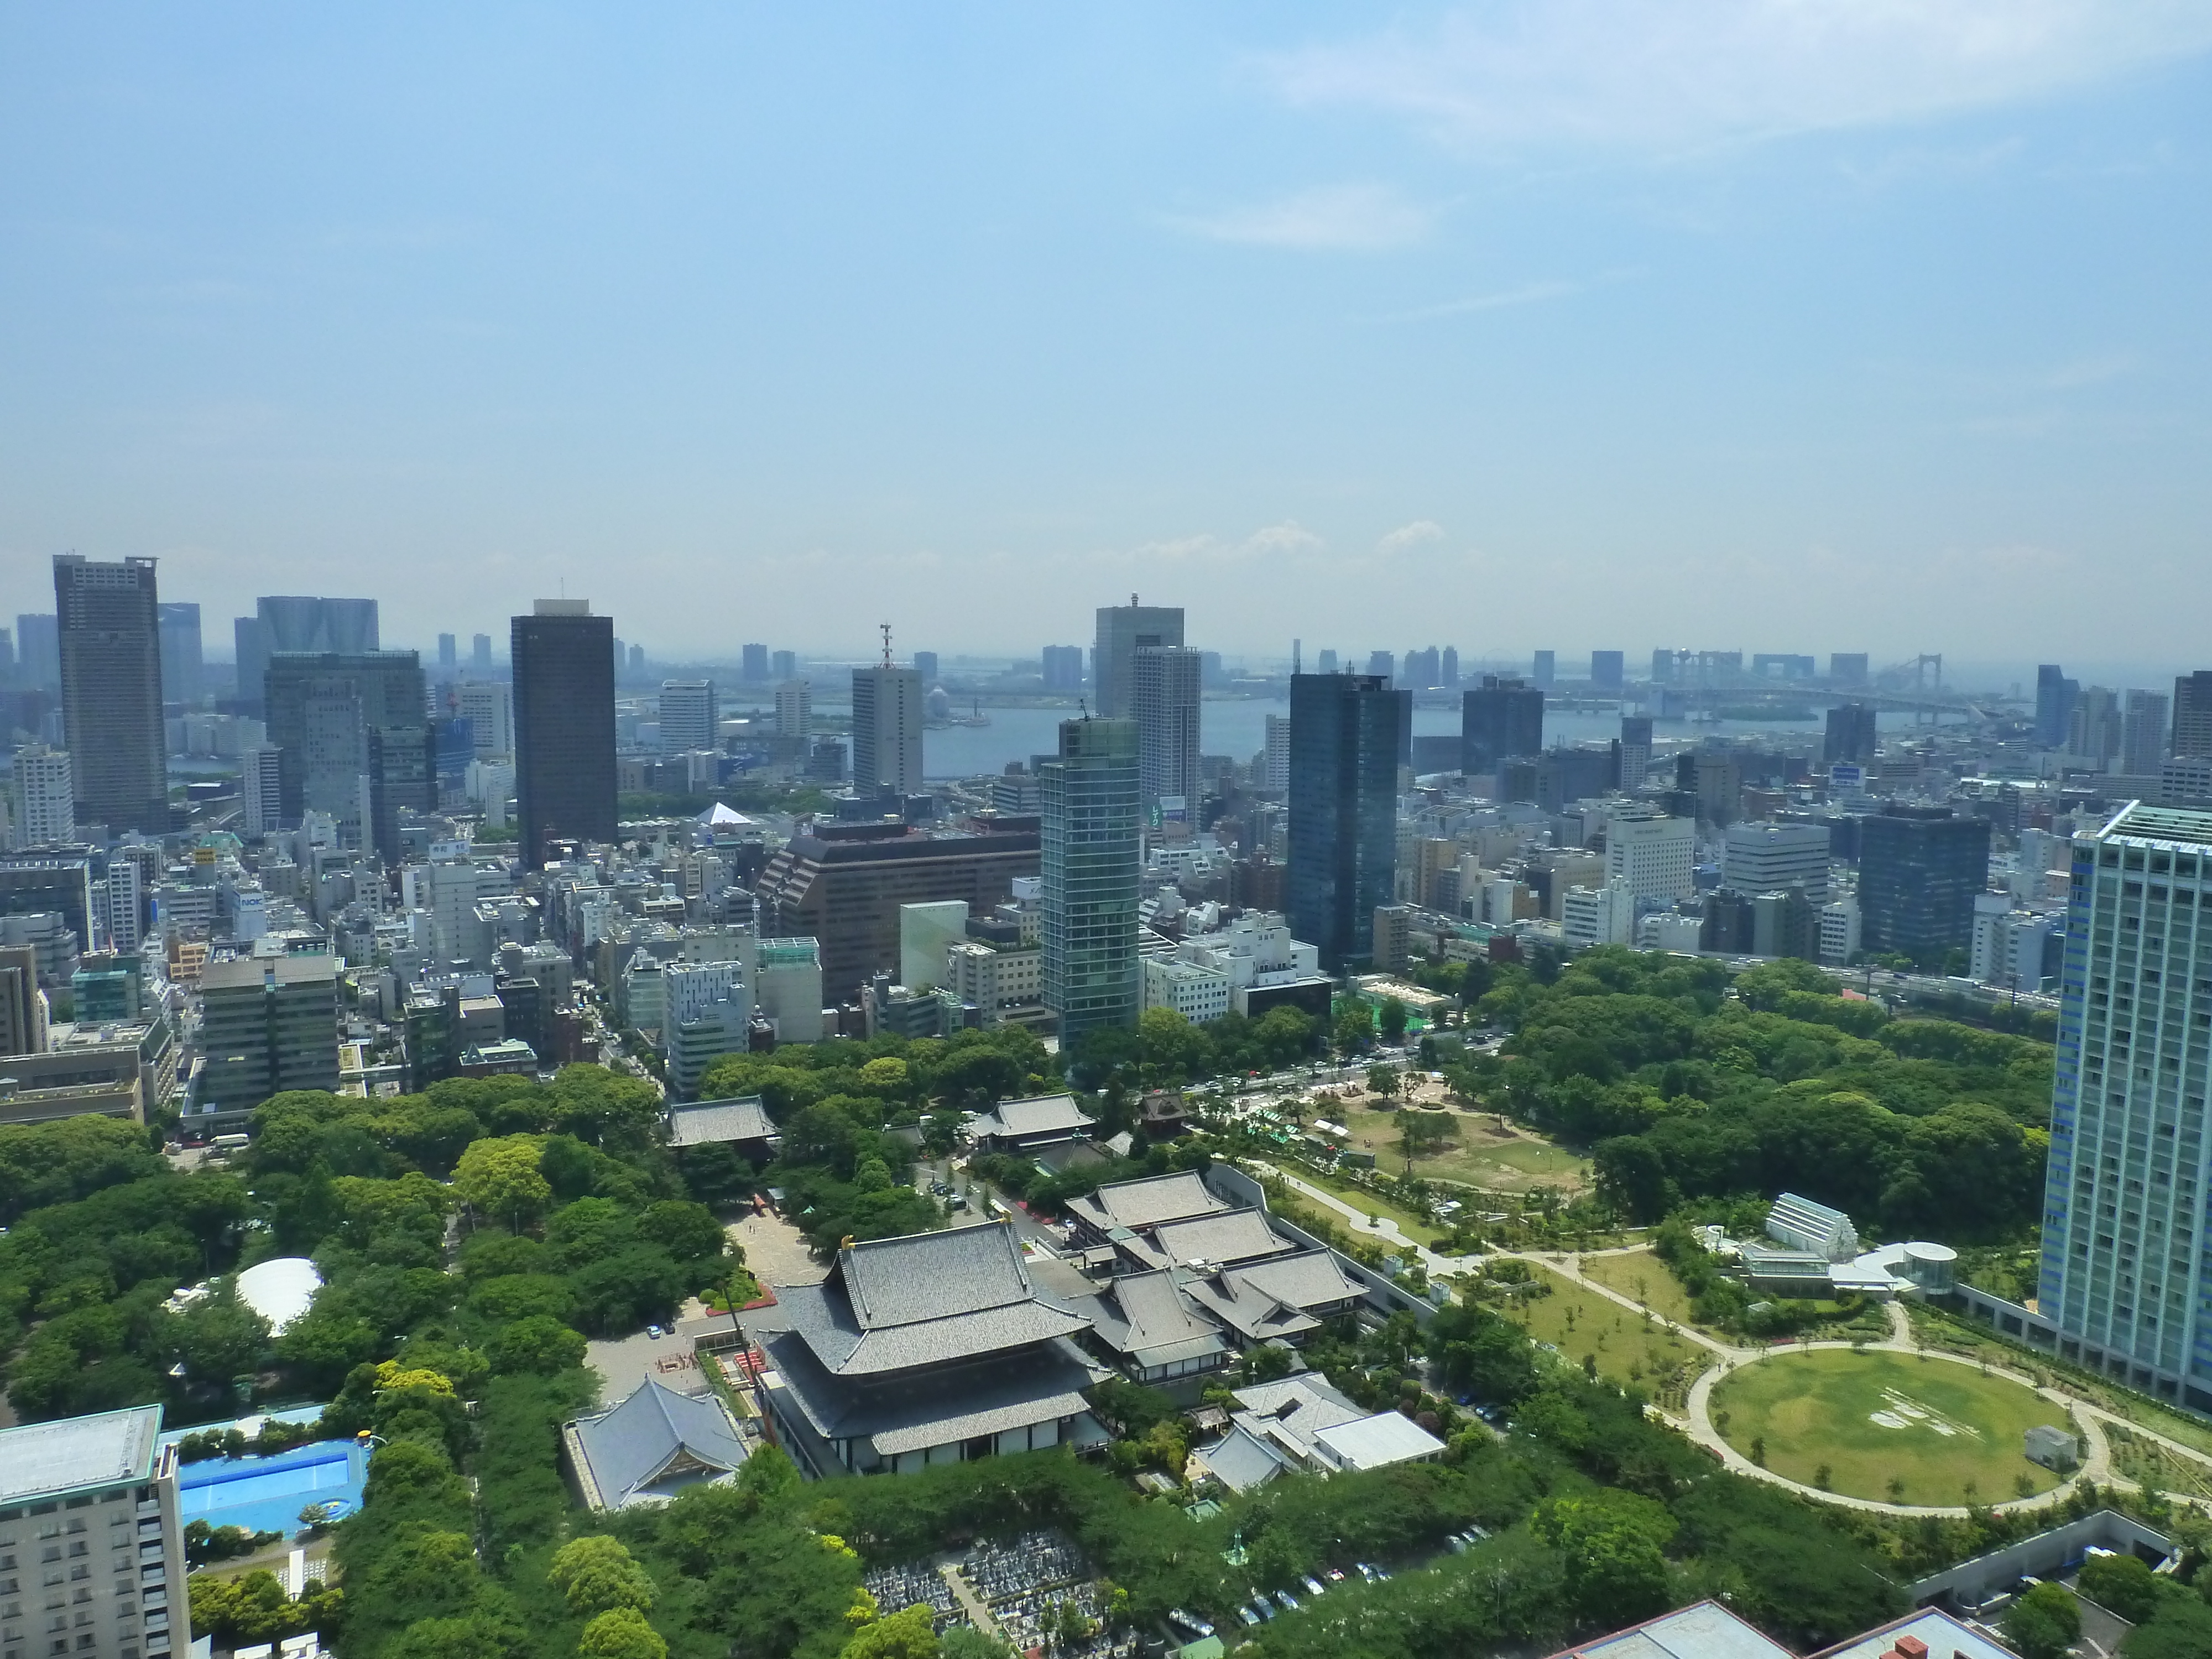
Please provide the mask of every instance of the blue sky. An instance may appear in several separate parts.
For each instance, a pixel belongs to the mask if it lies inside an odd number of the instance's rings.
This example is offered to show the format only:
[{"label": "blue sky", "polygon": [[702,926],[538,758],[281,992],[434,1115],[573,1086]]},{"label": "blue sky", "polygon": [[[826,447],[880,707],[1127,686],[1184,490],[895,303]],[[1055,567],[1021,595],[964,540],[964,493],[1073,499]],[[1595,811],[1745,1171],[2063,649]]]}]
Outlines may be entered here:
[{"label": "blue sky", "polygon": [[1438,9],[1309,6],[0,7],[0,611],[51,609],[46,555],[161,556],[164,591],[225,619],[260,592],[373,592],[394,643],[487,629],[565,582],[659,653],[725,652],[744,639],[857,653],[886,618],[906,646],[1008,651],[1088,637],[1091,607],[1131,592],[1189,606],[1194,641],[1261,653],[1457,642],[1465,652],[1679,646],[2183,663],[2203,656],[2212,531],[2212,0],[1553,0]]}]

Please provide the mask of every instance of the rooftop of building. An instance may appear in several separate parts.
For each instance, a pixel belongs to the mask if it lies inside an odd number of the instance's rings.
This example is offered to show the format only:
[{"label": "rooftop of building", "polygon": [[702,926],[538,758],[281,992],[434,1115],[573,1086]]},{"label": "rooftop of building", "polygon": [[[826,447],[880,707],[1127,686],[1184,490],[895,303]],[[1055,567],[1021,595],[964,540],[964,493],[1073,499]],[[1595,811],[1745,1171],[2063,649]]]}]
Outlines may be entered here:
[{"label": "rooftop of building", "polygon": [[617,1407],[571,1425],[577,1472],[587,1501],[597,1509],[618,1509],[639,1503],[662,1501],[683,1486],[726,1478],[743,1463],[748,1453],[720,1401],[712,1395],[685,1396],[648,1377]]},{"label": "rooftop of building", "polygon": [[2212,812],[2149,805],[2136,800],[2121,808],[2093,837],[2100,841],[2113,840],[2191,850],[2212,847]]},{"label": "rooftop of building", "polygon": [[153,1471],[161,1419],[161,1407],[146,1406],[0,1430],[0,1504],[31,1500],[77,1489],[148,1479]]},{"label": "rooftop of building", "polygon": [[975,1137],[1024,1139],[1049,1135],[1072,1137],[1085,1134],[1095,1125],[1095,1118],[1082,1110],[1070,1094],[1064,1093],[1000,1102],[988,1111],[969,1115],[967,1120],[968,1131]]},{"label": "rooftop of building", "polygon": [[1225,1212],[1233,1207],[1210,1191],[1196,1171],[1181,1172],[1101,1186],[1091,1194],[1071,1200],[1068,1208],[1079,1218],[1103,1232],[1118,1227],[1133,1230]]},{"label": "rooftop of building", "polygon": [[670,1145],[679,1147],[772,1139],[779,1133],[758,1095],[702,1103],[672,1108],[667,1115]]}]

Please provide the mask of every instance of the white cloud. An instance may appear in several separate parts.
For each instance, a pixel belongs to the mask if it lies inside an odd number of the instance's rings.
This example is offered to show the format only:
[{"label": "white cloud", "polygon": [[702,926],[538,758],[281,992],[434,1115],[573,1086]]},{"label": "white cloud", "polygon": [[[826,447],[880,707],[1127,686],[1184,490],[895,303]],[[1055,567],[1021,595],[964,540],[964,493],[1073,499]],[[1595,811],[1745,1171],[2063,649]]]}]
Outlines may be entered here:
[{"label": "white cloud", "polygon": [[1389,185],[1356,184],[1315,188],[1263,204],[1202,217],[1181,217],[1173,222],[1182,228],[1217,240],[1292,249],[1370,252],[1410,246],[1425,239],[1436,221],[1435,210],[1409,199]]},{"label": "white cloud", "polygon": [[1384,554],[1393,554],[1443,539],[1445,532],[1433,520],[1423,520],[1407,524],[1386,534],[1377,544],[1377,551]]},{"label": "white cloud", "polygon": [[2212,0],[1493,0],[1448,13],[1434,24],[1278,55],[1268,64],[1284,95],[1297,105],[1368,106],[1410,117],[1454,146],[1480,152],[1536,146],[1674,150],[1821,130],[1881,125],[2020,101],[2088,84],[2212,47]]}]

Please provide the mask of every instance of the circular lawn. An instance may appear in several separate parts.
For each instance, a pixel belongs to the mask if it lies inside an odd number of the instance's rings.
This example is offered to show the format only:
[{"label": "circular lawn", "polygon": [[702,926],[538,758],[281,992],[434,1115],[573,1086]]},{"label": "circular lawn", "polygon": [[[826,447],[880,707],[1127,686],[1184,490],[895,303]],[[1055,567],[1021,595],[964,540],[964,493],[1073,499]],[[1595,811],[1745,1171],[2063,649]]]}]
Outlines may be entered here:
[{"label": "circular lawn", "polygon": [[2022,1384],[1951,1361],[1888,1352],[1825,1349],[1781,1353],[1738,1368],[1712,1389],[1707,1407],[1713,1425],[1735,1450],[1788,1479],[1851,1497],[1929,1507],[2000,1504],[2048,1490],[2063,1477],[2026,1459],[2022,1440],[2027,1429],[2046,1424],[2075,1431],[2064,1412]]}]

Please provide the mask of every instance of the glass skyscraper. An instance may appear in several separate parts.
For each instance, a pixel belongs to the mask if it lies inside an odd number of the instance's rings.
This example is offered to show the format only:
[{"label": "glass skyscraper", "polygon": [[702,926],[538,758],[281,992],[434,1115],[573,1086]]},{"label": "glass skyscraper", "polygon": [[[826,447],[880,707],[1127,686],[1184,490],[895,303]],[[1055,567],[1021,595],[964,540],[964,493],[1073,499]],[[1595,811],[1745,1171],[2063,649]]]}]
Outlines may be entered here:
[{"label": "glass skyscraper", "polygon": [[2197,1410],[2212,1410],[2212,1237],[2207,1237],[2212,1149],[2205,1136],[2208,1050],[2212,1048],[2212,814],[2136,805],[2074,841],[2037,1312],[2057,1325],[2062,1356]]},{"label": "glass skyscraper", "polygon": [[511,642],[515,752],[521,853],[526,869],[542,866],[554,841],[611,842],[617,823],[612,620],[591,615],[588,601],[562,599],[535,601],[532,614],[512,618]]},{"label": "glass skyscraper", "polygon": [[1139,1006],[1139,926],[1140,820],[1137,729],[1133,720],[1091,718],[1061,722],[1058,754],[1039,762],[1042,830],[1042,963],[1044,1001],[1059,1015],[1062,1048],[1094,1028],[1135,1025]]},{"label": "glass skyscraper", "polygon": [[1323,968],[1334,971],[1371,957],[1374,910],[1395,901],[1397,790],[1401,735],[1410,722],[1411,693],[1391,690],[1387,680],[1372,675],[1295,675],[1291,681],[1288,806],[1287,915],[1294,937],[1316,945]]},{"label": "glass skyscraper", "polygon": [[98,562],[71,554],[54,556],[58,646],[67,748],[72,757],[77,828],[100,824],[111,836],[130,829],[160,836],[170,829],[155,563],[152,558],[130,557],[118,562]]}]

